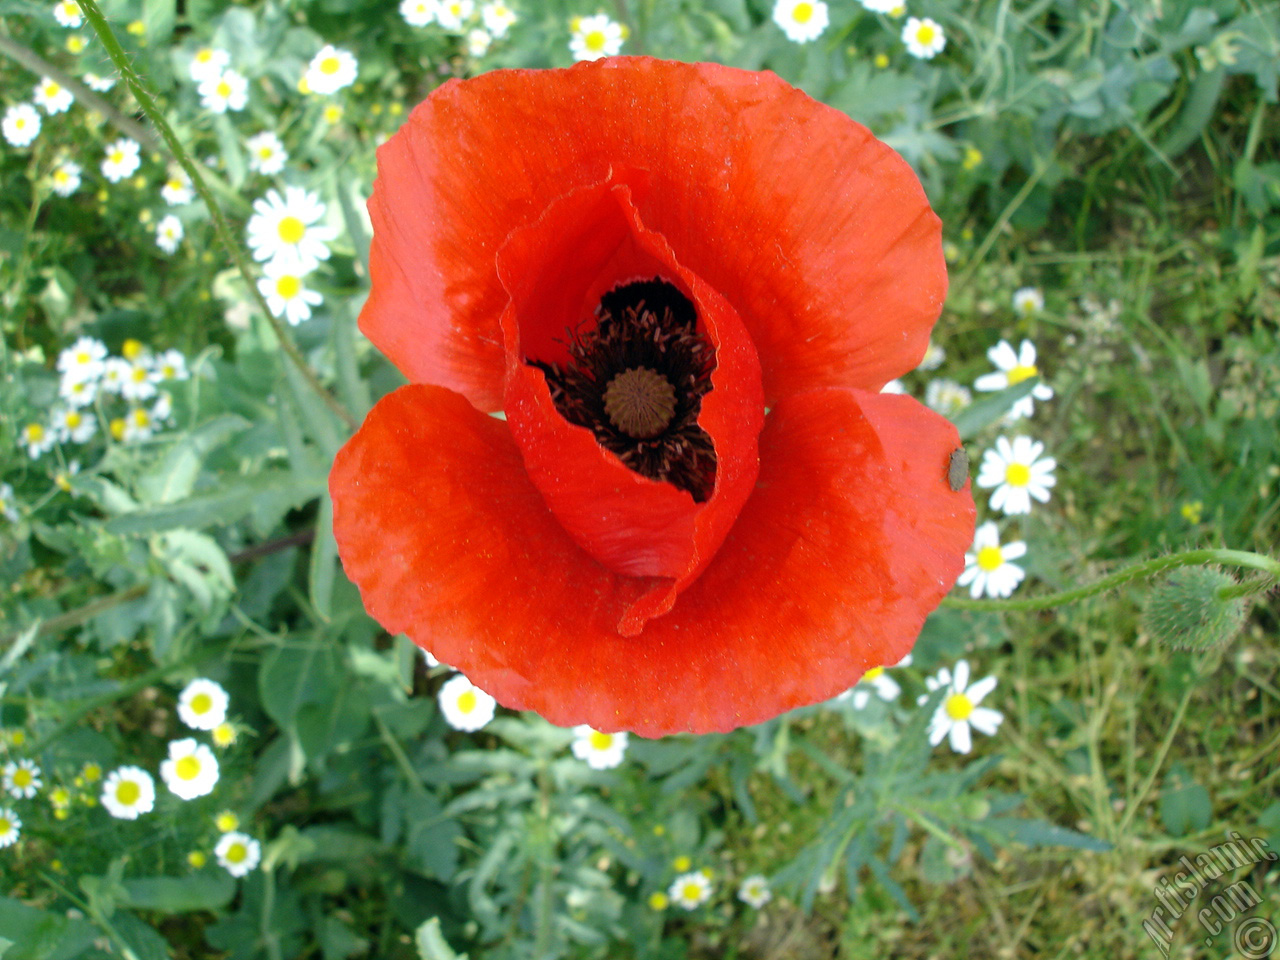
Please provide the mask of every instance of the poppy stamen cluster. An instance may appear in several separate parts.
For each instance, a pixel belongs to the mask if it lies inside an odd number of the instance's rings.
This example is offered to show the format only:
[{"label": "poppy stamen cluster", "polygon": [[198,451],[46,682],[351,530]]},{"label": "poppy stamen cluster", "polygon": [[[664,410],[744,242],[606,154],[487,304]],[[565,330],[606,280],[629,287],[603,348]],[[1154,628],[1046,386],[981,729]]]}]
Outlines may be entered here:
[{"label": "poppy stamen cluster", "polygon": [[565,365],[529,360],[545,374],[553,403],[568,422],[590,429],[600,444],[615,454],[631,470],[650,479],[667,482],[690,493],[697,504],[708,500],[715,486],[716,458],[712,438],[697,424],[703,398],[712,388],[711,376],[716,367],[714,347],[698,332],[696,307],[673,284],[659,277],[619,285],[601,297],[594,329],[571,335],[567,347],[569,359]]}]

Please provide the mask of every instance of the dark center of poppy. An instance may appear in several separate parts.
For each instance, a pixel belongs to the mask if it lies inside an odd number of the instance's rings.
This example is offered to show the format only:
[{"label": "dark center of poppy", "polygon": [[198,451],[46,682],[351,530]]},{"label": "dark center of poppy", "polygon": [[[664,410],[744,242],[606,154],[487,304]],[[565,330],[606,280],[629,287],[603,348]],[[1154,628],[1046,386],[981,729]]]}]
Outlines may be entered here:
[{"label": "dark center of poppy", "polygon": [[695,306],[675,286],[659,278],[624,284],[603,295],[596,311],[598,321],[593,330],[568,334],[569,361],[563,365],[529,360],[545,373],[553,402],[567,421],[591,430],[600,444],[615,453],[629,469],[652,479],[668,482],[689,492],[697,503],[707,501],[714,487],[716,459],[711,437],[697,424],[702,398],[711,388],[711,375],[715,367],[714,347],[698,332]]}]

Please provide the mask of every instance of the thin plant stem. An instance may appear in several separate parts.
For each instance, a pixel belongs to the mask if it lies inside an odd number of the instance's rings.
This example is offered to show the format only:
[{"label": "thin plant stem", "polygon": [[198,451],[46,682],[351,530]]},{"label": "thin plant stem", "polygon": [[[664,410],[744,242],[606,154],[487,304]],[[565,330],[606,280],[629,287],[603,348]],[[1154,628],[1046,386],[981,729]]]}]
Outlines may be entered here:
[{"label": "thin plant stem", "polygon": [[360,425],[354,416],[324,387],[301,354],[284,325],[272,312],[255,281],[250,264],[241,245],[236,241],[222,212],[207,185],[199,168],[167,122],[143,80],[133,67],[131,61],[108,24],[95,0],[81,0],[82,11],[144,113],[156,128],[208,209],[216,232],[242,277],[251,297],[270,325],[283,350],[310,388],[349,429],[354,430]]},{"label": "thin plant stem", "polygon": [[1263,584],[1280,580],[1280,562],[1267,556],[1250,552],[1220,549],[1200,549],[1161,557],[1125,568],[1086,586],[1036,597],[1004,600],[949,597],[943,599],[942,604],[955,609],[976,610],[1041,610],[1061,606],[1102,593],[1129,582],[1150,577],[1165,571],[1192,565],[1219,564],[1263,571],[1267,579],[1250,583],[1250,593],[1263,589]]}]

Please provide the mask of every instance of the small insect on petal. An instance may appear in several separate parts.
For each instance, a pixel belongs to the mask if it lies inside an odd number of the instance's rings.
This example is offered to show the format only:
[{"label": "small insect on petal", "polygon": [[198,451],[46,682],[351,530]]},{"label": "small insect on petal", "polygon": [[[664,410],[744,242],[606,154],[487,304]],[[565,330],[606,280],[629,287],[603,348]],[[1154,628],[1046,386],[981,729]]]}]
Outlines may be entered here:
[{"label": "small insect on petal", "polygon": [[963,488],[969,476],[969,458],[963,447],[959,447],[950,454],[947,469],[947,480],[951,490],[956,493]]}]

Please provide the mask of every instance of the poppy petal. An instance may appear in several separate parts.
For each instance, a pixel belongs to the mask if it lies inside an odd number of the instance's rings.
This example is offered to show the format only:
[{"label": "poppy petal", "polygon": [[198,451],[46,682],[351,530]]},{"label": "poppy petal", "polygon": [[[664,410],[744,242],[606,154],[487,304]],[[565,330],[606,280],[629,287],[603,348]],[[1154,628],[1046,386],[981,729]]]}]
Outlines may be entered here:
[{"label": "poppy petal", "polygon": [[793,395],[772,410],[760,435],[761,469],[756,488],[712,562],[666,614],[647,623],[639,636],[623,636],[615,629],[622,612],[654,586],[654,580],[613,573],[586,555],[561,528],[524,472],[522,457],[505,424],[474,409],[462,397],[440,388],[410,385],[382,399],[338,457],[331,475],[335,533],[345,568],[362,593],[367,610],[390,631],[403,631],[509,707],[534,710],[563,727],[586,723],[600,730],[628,729],[647,736],[732,729],[838,694],[872,667],[896,663],[910,649],[926,615],[954,583],[973,532],[973,499],[946,484],[946,462],[959,440],[951,424],[909,398],[827,388]]},{"label": "poppy petal", "polygon": [[742,318],[761,359],[766,402],[821,385],[875,389],[919,364],[947,289],[939,223],[909,165],[865,128],[772,75],[709,64],[680,64],[644,58],[615,57],[562,70],[502,70],[441,86],[416,108],[402,130],[378,150],[379,174],[369,206],[374,229],[371,268],[374,292],[361,314],[361,328],[410,380],[436,383],[460,391],[482,410],[501,405],[503,368],[499,319],[507,298],[494,267],[494,256],[514,227],[531,223],[567,191],[605,180],[614,166],[647,172],[651,188],[635,202],[646,227],[664,236],[681,263],[726,297]]},{"label": "poppy petal", "polygon": [[[714,289],[677,263],[667,243],[640,223],[629,186],[613,175],[608,181],[576,191],[552,204],[533,226],[512,232],[497,256],[498,270],[512,297],[502,318],[507,364],[504,410],[530,477],[563,527],[595,560],[628,575],[669,578],[626,615],[623,631],[637,634],[646,620],[669,610],[678,592],[691,583],[719,547],[755,483],[758,466],[757,437],[764,418],[759,362],[737,314]],[[697,424],[710,436],[717,458],[715,488],[705,503],[697,503],[687,490],[633,472],[587,428],[569,423],[557,410],[542,371],[526,362],[528,358],[564,363],[566,331],[581,330],[593,317],[601,295],[623,284],[656,275],[678,287],[696,309],[701,334],[715,347],[717,362],[710,392],[703,397]]]}]

